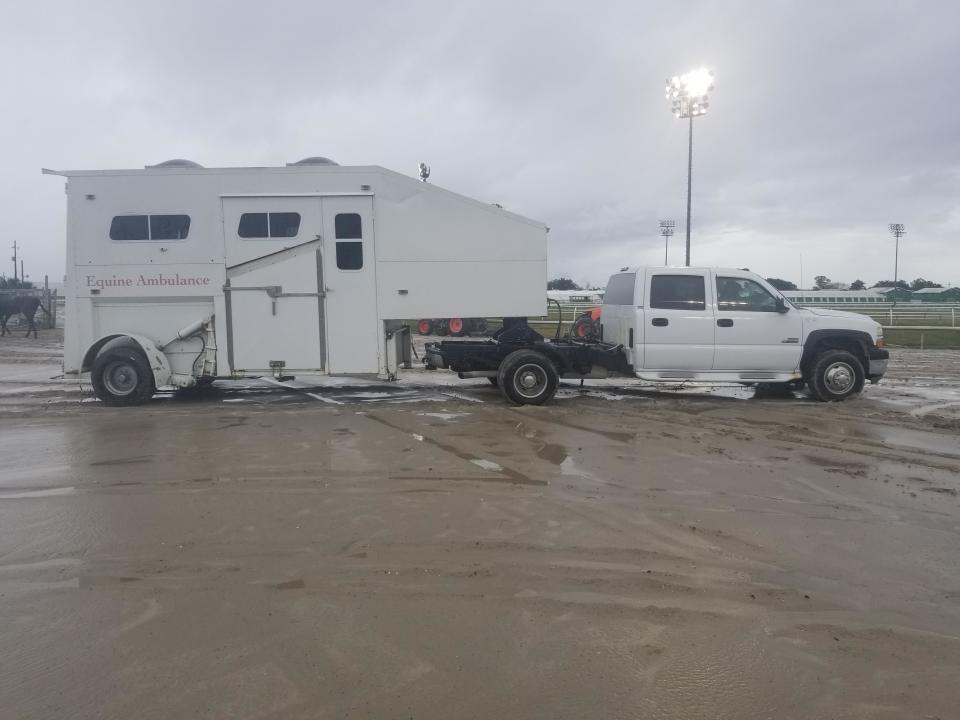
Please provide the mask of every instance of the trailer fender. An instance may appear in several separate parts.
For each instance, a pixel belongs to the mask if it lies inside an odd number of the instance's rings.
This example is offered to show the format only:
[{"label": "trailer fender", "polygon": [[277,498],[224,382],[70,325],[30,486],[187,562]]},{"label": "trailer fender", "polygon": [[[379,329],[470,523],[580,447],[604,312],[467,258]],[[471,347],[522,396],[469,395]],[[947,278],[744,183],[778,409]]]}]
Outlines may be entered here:
[{"label": "trailer fender", "polygon": [[195,379],[190,376],[182,377],[178,375],[175,381],[168,359],[152,340],[138,335],[116,333],[104,336],[92,344],[85,354],[81,367],[81,372],[91,372],[93,363],[99,353],[108,347],[131,345],[138,347],[147,359],[153,373],[156,387],[168,386],[172,384],[184,387],[195,384]]}]

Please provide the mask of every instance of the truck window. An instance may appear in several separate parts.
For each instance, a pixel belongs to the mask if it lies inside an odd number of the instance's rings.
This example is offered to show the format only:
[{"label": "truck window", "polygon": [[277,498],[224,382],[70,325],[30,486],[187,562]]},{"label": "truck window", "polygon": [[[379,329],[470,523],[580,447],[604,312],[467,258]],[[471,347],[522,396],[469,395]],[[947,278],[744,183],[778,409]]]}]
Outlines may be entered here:
[{"label": "truck window", "polygon": [[654,275],[651,279],[651,291],[650,307],[657,309],[705,310],[705,286],[704,277],[699,275]]},{"label": "truck window", "polygon": [[299,213],[291,212],[279,212],[275,213],[245,213],[241,215],[238,227],[238,237],[246,239],[287,238],[297,237],[299,229],[301,217]]},{"label": "truck window", "polygon": [[620,273],[610,277],[607,285],[603,302],[608,305],[634,305],[634,290],[636,282],[636,273]]},{"label": "truck window", "polygon": [[363,264],[362,222],[360,215],[356,213],[340,213],[335,216],[336,256],[337,266],[339,270],[362,270]]},{"label": "truck window", "polygon": [[776,300],[765,288],[755,281],[745,278],[717,277],[718,310],[725,311],[777,312]]}]

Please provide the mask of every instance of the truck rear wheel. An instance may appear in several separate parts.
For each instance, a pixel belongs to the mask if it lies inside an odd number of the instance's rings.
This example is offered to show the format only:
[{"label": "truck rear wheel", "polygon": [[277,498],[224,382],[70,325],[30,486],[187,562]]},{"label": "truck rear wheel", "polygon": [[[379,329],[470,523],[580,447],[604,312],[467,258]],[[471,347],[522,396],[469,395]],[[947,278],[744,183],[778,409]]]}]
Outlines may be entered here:
[{"label": "truck rear wheel", "polygon": [[147,402],[155,392],[153,373],[145,356],[137,346],[119,346],[104,350],[95,358],[91,374],[91,379],[95,394],[104,403],[117,406],[125,406],[141,404]]},{"label": "truck rear wheel", "polygon": [[814,398],[823,402],[843,400],[859,394],[864,387],[865,375],[861,362],[851,353],[843,350],[827,350],[816,357],[810,369],[807,383]]},{"label": "truck rear wheel", "polygon": [[540,405],[548,401],[555,395],[559,381],[559,376],[552,362],[541,353],[529,350],[517,350],[506,357],[501,364],[498,373],[498,384],[503,394],[510,402],[520,405]]}]

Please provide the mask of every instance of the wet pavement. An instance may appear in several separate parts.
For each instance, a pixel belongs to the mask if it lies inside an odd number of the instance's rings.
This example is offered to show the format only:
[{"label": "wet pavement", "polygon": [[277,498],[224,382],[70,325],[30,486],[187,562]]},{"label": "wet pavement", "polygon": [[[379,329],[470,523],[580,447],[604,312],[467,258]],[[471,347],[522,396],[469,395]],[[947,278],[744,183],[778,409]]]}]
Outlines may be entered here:
[{"label": "wet pavement", "polygon": [[896,352],[891,377],[856,400],[830,406],[803,399],[754,399],[749,390],[721,388],[670,391],[623,380],[566,384],[551,407],[509,408],[489,384],[419,371],[394,384],[299,379],[290,387],[267,381],[224,383],[202,396],[162,395],[141,409],[104,408],[74,381],[57,380],[55,335],[32,349],[0,354],[0,716],[20,718],[271,718],[362,717],[951,718],[960,699],[960,352]]}]

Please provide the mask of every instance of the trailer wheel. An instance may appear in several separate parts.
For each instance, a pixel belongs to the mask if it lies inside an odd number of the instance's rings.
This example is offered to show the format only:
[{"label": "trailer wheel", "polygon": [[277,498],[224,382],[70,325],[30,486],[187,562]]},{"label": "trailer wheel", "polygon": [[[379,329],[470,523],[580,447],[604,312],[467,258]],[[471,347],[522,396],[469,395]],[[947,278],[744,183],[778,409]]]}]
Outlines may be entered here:
[{"label": "trailer wheel", "polygon": [[506,357],[501,364],[498,373],[498,383],[502,393],[509,401],[519,405],[540,405],[550,400],[556,392],[559,381],[559,376],[552,362],[539,352],[527,350],[517,350]]},{"label": "trailer wheel", "polygon": [[464,335],[466,331],[465,321],[461,318],[450,318],[447,322],[447,327],[451,336],[459,337]]},{"label": "trailer wheel", "polygon": [[419,335],[430,335],[434,329],[433,322],[429,319],[421,319],[418,323],[417,327]]},{"label": "trailer wheel", "polygon": [[103,351],[95,358],[91,374],[91,378],[95,394],[103,403],[119,406],[127,406],[145,403],[151,398],[155,391],[153,374],[147,359],[139,348],[131,346],[118,346]]}]

